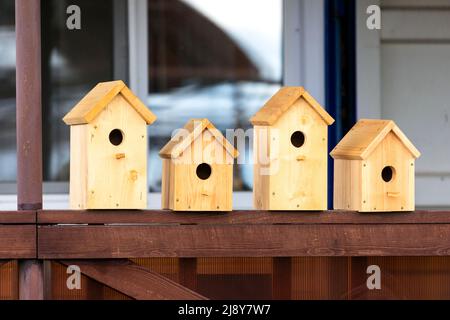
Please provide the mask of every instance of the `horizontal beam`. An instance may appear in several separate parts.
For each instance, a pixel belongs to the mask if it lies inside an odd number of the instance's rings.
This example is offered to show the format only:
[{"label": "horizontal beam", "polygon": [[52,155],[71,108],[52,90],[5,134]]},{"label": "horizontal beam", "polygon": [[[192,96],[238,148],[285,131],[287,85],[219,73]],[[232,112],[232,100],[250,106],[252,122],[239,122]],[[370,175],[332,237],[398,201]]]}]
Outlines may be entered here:
[{"label": "horizontal beam", "polygon": [[33,225],[0,225],[0,259],[26,259],[30,258],[32,259],[36,258],[37,254],[36,245],[36,227]]},{"label": "horizontal beam", "polygon": [[79,267],[81,272],[87,276],[120,292],[132,298],[140,300],[205,300],[206,298],[195,292],[157,273],[135,264],[127,260],[106,261],[78,260],[71,260],[67,261],[59,261],[65,265],[75,265]]},{"label": "horizontal beam", "polygon": [[182,225],[76,226],[38,226],[39,259],[84,259],[107,258],[180,257],[285,257],[308,256],[450,256],[450,224],[306,224],[284,225],[258,225]]},{"label": "horizontal beam", "polygon": [[36,222],[36,211],[0,211],[0,225],[7,224],[35,224]]},{"label": "horizontal beam", "polygon": [[360,213],[349,211],[288,212],[250,211],[235,211],[227,213],[175,213],[170,211],[160,210],[117,210],[83,211],[57,210],[51,211],[38,211],[37,220],[39,224],[412,224],[416,223],[423,224],[442,224],[450,223],[450,211],[421,211],[397,213],[390,212],[386,213]]}]

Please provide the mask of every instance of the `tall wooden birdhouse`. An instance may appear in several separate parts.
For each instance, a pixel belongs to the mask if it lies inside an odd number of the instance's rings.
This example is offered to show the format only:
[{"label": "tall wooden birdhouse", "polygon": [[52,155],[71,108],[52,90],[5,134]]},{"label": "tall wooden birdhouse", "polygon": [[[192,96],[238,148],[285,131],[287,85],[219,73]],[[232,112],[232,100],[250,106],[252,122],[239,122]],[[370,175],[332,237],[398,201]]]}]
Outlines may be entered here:
[{"label": "tall wooden birdhouse", "polygon": [[303,87],[283,87],[249,120],[254,126],[254,205],[256,209],[265,210],[327,210],[327,187],[328,127],[335,121]]},{"label": "tall wooden birdhouse", "polygon": [[220,132],[206,119],[192,119],[161,149],[160,155],[163,159],[162,194],[162,208],[178,211],[232,211],[233,174],[233,161],[239,155],[237,151]]},{"label": "tall wooden birdhouse", "polygon": [[331,155],[334,159],[334,208],[367,212],[394,211],[413,211],[415,207],[414,195],[415,159],[419,157],[420,153],[396,125],[392,120],[372,120],[364,119],[357,122],[355,126],[350,130],[332,151]]},{"label": "tall wooden birdhouse", "polygon": [[152,124],[156,119],[155,115],[136,97],[122,81],[98,83],[62,120],[70,127],[70,208],[75,209],[145,209],[147,205],[147,144],[147,125]]}]

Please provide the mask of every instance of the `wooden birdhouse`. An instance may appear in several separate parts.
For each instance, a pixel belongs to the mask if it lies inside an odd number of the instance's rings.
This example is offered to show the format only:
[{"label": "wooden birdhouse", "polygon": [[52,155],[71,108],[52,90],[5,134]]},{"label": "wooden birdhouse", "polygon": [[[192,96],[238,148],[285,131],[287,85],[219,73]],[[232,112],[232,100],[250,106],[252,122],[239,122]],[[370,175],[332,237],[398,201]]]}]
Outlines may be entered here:
[{"label": "wooden birdhouse", "polygon": [[98,83],[62,120],[70,127],[70,208],[75,209],[147,209],[147,144],[147,125],[152,124],[156,119],[155,115],[136,97],[122,81]]},{"label": "wooden birdhouse", "polygon": [[327,168],[328,146],[328,127],[335,121],[303,87],[283,87],[249,120],[254,126],[254,205],[256,209],[265,210],[327,210]]},{"label": "wooden birdhouse", "polygon": [[192,119],[161,149],[160,155],[163,159],[162,194],[162,208],[178,211],[232,211],[233,174],[233,161],[239,154],[223,135],[206,119]]},{"label": "wooden birdhouse", "polygon": [[414,195],[415,159],[419,157],[420,153],[396,125],[392,120],[372,120],[364,119],[359,121],[344,137],[332,151],[331,155],[334,159],[334,208],[367,212],[394,211],[413,211],[415,207]]}]

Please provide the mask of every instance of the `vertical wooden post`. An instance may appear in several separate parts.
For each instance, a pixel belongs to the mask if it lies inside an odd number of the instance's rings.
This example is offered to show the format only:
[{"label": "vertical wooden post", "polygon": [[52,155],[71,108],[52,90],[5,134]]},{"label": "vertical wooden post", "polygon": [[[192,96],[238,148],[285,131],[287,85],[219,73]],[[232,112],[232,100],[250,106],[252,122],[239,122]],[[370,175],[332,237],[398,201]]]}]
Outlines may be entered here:
[{"label": "vertical wooden post", "polygon": [[368,289],[366,285],[367,278],[368,276],[366,272],[368,265],[366,257],[350,257],[349,270],[349,300],[363,300],[367,299]]},{"label": "vertical wooden post", "polygon": [[184,286],[194,291],[198,290],[197,289],[197,259],[195,258],[179,258],[179,283]]},{"label": "vertical wooden post", "polygon": [[[40,23],[40,0],[15,0],[16,52],[16,101],[17,167],[17,174],[18,210],[37,210],[42,209],[42,130],[41,99],[41,46]],[[19,262],[19,299],[43,299],[43,271],[42,262],[33,260]]]},{"label": "vertical wooden post", "polygon": [[273,264],[272,287],[272,298],[275,300],[290,300],[292,297],[292,258],[288,257],[278,257],[273,259]]}]

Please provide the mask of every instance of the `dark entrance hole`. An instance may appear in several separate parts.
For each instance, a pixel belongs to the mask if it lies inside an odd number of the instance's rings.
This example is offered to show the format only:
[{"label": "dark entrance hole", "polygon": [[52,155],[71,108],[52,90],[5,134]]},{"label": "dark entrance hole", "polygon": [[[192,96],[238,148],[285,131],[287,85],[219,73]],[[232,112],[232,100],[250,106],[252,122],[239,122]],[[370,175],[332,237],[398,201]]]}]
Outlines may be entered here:
[{"label": "dark entrance hole", "polygon": [[197,176],[201,179],[204,180],[208,179],[211,176],[212,170],[210,165],[206,163],[201,163],[203,164],[198,165],[196,171]]},{"label": "dark entrance hole", "polygon": [[291,142],[294,147],[299,148],[304,145],[305,139],[305,135],[300,131],[295,131],[291,136]]},{"label": "dark entrance hole", "polygon": [[382,178],[385,182],[389,182],[394,178],[395,170],[392,166],[385,166],[383,169],[381,174]]},{"label": "dark entrance hole", "polygon": [[118,129],[115,129],[110,132],[109,137],[110,142],[114,145],[117,146],[121,144],[123,140],[123,135],[122,131]]}]

